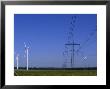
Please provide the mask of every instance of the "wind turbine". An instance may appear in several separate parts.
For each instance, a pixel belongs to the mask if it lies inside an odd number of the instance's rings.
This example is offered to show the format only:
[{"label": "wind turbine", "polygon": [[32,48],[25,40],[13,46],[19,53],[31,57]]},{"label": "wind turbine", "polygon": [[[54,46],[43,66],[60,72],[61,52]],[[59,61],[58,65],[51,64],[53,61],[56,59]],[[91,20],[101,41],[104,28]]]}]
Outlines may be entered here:
[{"label": "wind turbine", "polygon": [[19,58],[19,54],[17,54],[16,57],[17,65],[17,69],[19,69],[18,65],[20,64],[18,62]]},{"label": "wind turbine", "polygon": [[28,58],[29,51],[29,47],[26,46],[25,41],[24,43],[25,51],[27,64],[27,71],[28,69],[28,60],[29,56]]}]

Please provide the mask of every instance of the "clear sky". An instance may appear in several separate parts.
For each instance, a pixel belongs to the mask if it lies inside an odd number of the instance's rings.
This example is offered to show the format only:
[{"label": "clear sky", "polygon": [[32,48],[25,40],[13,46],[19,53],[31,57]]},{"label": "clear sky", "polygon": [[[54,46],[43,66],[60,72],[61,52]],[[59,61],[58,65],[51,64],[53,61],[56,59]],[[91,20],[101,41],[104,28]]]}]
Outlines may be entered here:
[{"label": "clear sky", "polygon": [[[79,46],[75,46],[75,50],[79,49],[80,47],[79,53],[75,52],[75,67],[83,67],[87,66],[96,67],[97,63],[97,28],[96,30],[97,22],[97,15],[95,14],[15,14],[14,17],[14,46],[15,56],[17,52],[18,54],[19,52],[19,66],[24,67],[26,66],[26,59],[24,56],[24,42],[30,47],[29,50],[29,66],[32,67],[62,67],[62,66],[64,62],[64,58],[62,54],[65,49],[65,43],[67,43],[68,32],[71,26],[71,24],[70,24],[72,16],[76,16],[77,17],[76,20],[74,33],[74,37],[75,43],[79,43],[81,45]],[[16,61],[15,59],[14,64],[16,67]],[[68,60],[70,60],[69,57]]]}]

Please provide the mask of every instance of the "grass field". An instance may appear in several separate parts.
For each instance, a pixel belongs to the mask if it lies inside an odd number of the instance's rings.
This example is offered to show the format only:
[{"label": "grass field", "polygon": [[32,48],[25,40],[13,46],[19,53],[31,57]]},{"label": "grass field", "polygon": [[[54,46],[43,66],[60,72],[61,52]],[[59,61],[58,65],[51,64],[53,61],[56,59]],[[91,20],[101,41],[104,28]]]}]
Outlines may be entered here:
[{"label": "grass field", "polygon": [[27,70],[29,71],[23,70],[15,70],[14,73],[15,76],[97,76],[97,70]]}]

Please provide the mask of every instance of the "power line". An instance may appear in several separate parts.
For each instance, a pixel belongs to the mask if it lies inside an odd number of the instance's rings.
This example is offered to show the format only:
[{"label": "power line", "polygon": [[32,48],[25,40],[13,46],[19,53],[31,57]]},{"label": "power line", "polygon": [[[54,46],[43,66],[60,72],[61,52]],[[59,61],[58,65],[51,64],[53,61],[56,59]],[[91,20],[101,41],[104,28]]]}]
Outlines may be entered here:
[{"label": "power line", "polygon": [[92,30],[94,31],[90,33],[88,38],[86,40],[82,45],[82,46],[79,47],[79,50],[78,48],[76,52],[82,49],[87,43],[88,41],[89,43],[89,41],[94,34],[95,34],[96,30]]},{"label": "power line", "polygon": [[[88,38],[84,41],[84,43],[81,45],[81,44],[78,44],[74,42],[74,31],[76,30],[75,22],[76,23],[76,18],[78,18],[76,16],[72,16],[72,21],[70,22],[71,27],[69,28],[67,35],[69,36],[67,37],[67,43],[65,44],[66,46],[65,47],[67,47],[67,48],[65,48],[66,49],[65,54],[67,58],[65,58],[67,60],[64,62],[66,66],[67,63],[72,63],[70,64],[71,65],[71,69],[75,63],[74,63],[75,58],[74,57],[75,56],[75,53],[78,53],[79,52],[81,55],[82,55],[82,57],[84,57],[84,53],[80,53],[80,50],[83,49],[86,46],[87,47],[88,44],[87,43],[90,42],[91,38],[94,36],[95,33],[96,33],[96,29],[93,29],[92,32],[90,32]],[[79,48],[77,50],[75,50],[75,45],[79,45]],[[66,55],[66,52],[68,55]],[[70,60],[70,62],[67,61]],[[69,47],[67,47],[68,45]],[[72,47],[70,48],[70,47]],[[71,49],[69,50],[69,49]],[[94,42],[93,42],[94,43]],[[89,44],[90,44],[90,43]],[[92,44],[92,43],[91,43]],[[74,63],[74,64],[73,63]]]}]

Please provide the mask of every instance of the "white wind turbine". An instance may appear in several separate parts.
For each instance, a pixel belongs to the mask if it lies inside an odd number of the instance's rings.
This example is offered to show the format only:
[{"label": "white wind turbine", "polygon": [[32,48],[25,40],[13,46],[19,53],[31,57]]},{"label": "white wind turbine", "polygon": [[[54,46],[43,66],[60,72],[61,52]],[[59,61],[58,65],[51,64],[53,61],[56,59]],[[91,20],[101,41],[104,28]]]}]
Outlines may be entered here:
[{"label": "white wind turbine", "polygon": [[28,58],[29,51],[29,47],[27,47],[25,43],[24,41],[25,49],[26,56],[27,66],[27,71],[28,69],[28,60],[29,56]]},{"label": "white wind turbine", "polygon": [[18,64],[19,60],[19,54],[17,54],[16,57],[17,65],[17,69],[19,69],[19,62]]}]

